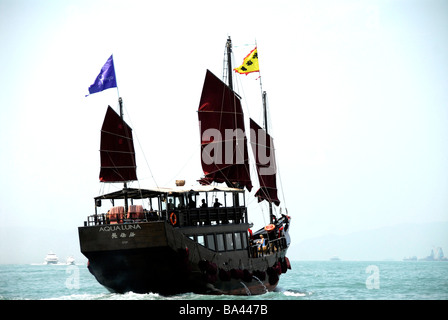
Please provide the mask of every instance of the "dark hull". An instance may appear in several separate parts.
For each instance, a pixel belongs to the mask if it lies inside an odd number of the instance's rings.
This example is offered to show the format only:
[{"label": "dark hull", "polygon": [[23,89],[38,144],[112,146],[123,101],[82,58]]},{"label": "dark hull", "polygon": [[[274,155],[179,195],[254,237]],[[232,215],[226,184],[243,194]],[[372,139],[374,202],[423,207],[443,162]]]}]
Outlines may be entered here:
[{"label": "dark hull", "polygon": [[284,262],[286,249],[280,250],[255,257],[249,257],[250,250],[246,249],[221,252],[210,250],[190,239],[188,235],[193,232],[209,232],[214,231],[219,232],[247,230],[247,224],[236,225],[183,228],[174,228],[167,222],[159,221],[129,224],[86,227],[79,227],[81,251],[89,260],[89,270],[96,278],[98,282],[113,292],[122,293],[131,291],[137,293],[159,293],[163,295],[169,295],[190,292],[210,294],[255,295],[274,290],[278,283],[280,274],[286,271]]}]

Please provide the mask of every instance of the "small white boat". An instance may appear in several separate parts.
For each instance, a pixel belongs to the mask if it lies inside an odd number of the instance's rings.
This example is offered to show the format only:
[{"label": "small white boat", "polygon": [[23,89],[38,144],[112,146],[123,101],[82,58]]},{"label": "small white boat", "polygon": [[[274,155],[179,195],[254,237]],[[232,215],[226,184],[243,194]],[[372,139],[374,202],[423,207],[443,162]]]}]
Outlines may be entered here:
[{"label": "small white boat", "polygon": [[69,256],[66,261],[66,264],[69,265],[75,265],[75,258],[74,260],[73,256]]},{"label": "small white boat", "polygon": [[45,264],[57,264],[59,260],[58,259],[57,255],[51,251],[50,251],[45,258]]}]

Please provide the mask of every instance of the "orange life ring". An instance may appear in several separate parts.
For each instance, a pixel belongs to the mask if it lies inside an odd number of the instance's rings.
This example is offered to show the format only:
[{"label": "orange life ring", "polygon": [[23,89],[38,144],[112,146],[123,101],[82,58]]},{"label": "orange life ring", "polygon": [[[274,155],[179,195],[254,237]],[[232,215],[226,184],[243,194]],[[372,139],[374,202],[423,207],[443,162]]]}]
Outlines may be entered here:
[{"label": "orange life ring", "polygon": [[173,211],[170,215],[170,221],[173,226],[176,225],[177,221],[177,217],[175,213]]},{"label": "orange life ring", "polygon": [[264,229],[268,232],[269,232],[275,229],[275,225],[274,224],[270,224],[264,227]]}]

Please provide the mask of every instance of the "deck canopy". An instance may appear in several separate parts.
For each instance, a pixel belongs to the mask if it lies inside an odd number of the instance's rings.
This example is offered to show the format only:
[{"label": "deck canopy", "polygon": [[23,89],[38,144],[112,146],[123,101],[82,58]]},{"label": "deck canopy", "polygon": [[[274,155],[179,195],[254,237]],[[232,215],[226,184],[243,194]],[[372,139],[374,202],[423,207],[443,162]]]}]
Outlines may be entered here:
[{"label": "deck canopy", "polygon": [[194,187],[185,187],[163,188],[140,189],[138,188],[125,188],[121,190],[114,192],[95,197],[95,200],[100,199],[134,199],[151,198],[156,197],[163,194],[181,194],[201,192],[236,192],[243,193],[244,189],[226,187],[224,186],[209,186],[211,185],[203,186],[199,185]]}]

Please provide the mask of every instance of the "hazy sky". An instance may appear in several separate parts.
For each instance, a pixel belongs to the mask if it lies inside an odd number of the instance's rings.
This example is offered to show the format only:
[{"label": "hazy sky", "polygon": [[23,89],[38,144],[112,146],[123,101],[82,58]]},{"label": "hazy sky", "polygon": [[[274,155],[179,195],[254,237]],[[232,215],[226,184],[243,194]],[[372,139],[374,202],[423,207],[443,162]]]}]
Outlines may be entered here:
[{"label": "hazy sky", "polygon": [[[53,240],[60,246],[78,247],[76,229],[94,209],[93,197],[104,191],[114,190],[114,186],[104,187],[98,182],[100,129],[107,106],[117,107],[117,90],[111,89],[88,97],[84,96],[109,56],[113,53],[119,92],[125,103],[125,120],[133,127],[136,144],[139,182],[132,187],[173,186],[176,179],[186,179],[189,186],[201,176],[197,111],[206,69],[221,77],[225,41],[230,34],[234,45],[235,64],[240,63],[257,41],[263,88],[267,91],[282,188],[280,199],[293,219],[292,238],[296,243],[307,238],[330,233],[344,233],[408,222],[448,221],[448,2],[428,0],[414,1],[298,1],[211,1],[95,1],[0,0],[0,98],[1,118],[0,263],[7,263],[15,246],[22,248],[14,254],[29,255],[22,242],[39,244],[39,229],[44,235],[71,233]],[[260,87],[256,74],[238,77],[245,113],[260,122]],[[254,207],[251,211],[251,221],[261,221]],[[45,247],[33,253],[43,257],[50,248]],[[30,239],[25,230],[33,230],[36,239]]]}]

